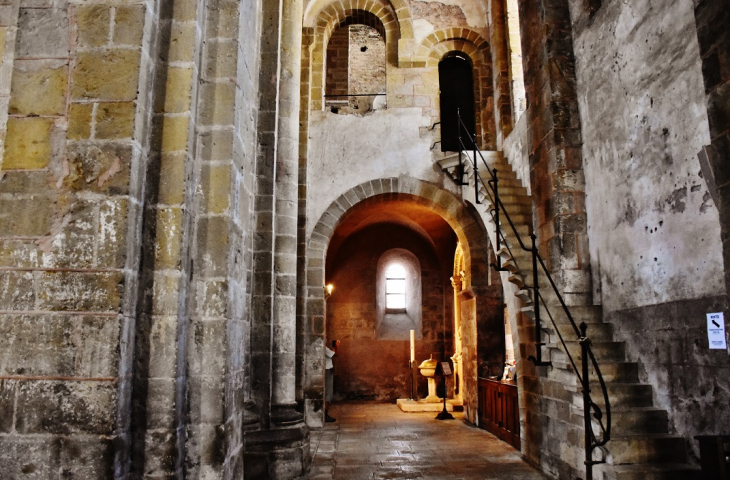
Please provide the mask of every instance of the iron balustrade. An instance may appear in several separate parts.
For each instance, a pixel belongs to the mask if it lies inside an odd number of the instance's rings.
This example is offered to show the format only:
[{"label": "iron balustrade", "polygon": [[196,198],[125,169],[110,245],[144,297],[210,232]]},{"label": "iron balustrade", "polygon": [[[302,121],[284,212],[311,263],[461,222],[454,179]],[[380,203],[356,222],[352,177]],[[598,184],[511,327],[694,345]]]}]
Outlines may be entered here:
[{"label": "iron balustrade", "polygon": [[[536,334],[536,355],[527,357],[536,366],[551,366],[552,362],[542,360],[542,346],[546,345],[542,341],[541,304],[553,326],[572,367],[581,385],[584,406],[585,450],[586,480],[593,480],[592,466],[606,461],[593,461],[593,450],[607,444],[610,439],[611,427],[611,411],[607,388],[591,346],[591,341],[587,335],[587,326],[584,321],[577,325],[571,313],[538,250],[535,233],[530,233],[531,245],[526,246],[499,195],[499,182],[497,169],[491,169],[478,147],[475,134],[470,135],[457,110],[459,153],[459,171],[457,184],[468,185],[462,181],[465,170],[462,161],[463,151],[471,166],[474,174],[475,192],[475,203],[480,204],[480,185],[493,208],[489,212],[496,227],[496,263],[490,265],[498,271],[512,271],[502,266],[502,244],[518,272],[522,271],[502,229],[500,219],[503,214],[522,250],[530,253],[532,258],[532,285],[524,285],[532,294]],[[581,368],[580,371],[568,348],[547,302],[540,292],[539,279],[540,272],[544,275],[548,282],[577,337],[581,350]],[[591,365],[597,377],[605,404],[605,426],[603,422],[604,414],[600,406],[593,401],[590,394],[590,369]],[[486,184],[479,173],[478,158],[480,158],[490,176]],[[600,432],[600,440],[595,434],[591,417],[596,419]],[[465,145],[462,136],[462,131],[467,135],[471,143],[471,149]],[[467,153],[472,149],[472,157]]]}]

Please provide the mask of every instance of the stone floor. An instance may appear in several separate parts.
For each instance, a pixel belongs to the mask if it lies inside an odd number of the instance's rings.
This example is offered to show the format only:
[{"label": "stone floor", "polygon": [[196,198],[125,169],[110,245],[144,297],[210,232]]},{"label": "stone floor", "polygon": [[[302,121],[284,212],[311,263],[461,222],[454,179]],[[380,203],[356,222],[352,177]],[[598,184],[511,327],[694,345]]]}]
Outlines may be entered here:
[{"label": "stone floor", "polygon": [[330,413],[338,421],[311,433],[313,461],[307,480],[416,479],[447,480],[497,479],[512,480],[542,480],[547,478],[523,461],[518,451],[485,431],[465,423],[461,413],[454,412],[455,421],[436,421],[434,413],[404,413],[394,404],[357,402],[331,405]]}]

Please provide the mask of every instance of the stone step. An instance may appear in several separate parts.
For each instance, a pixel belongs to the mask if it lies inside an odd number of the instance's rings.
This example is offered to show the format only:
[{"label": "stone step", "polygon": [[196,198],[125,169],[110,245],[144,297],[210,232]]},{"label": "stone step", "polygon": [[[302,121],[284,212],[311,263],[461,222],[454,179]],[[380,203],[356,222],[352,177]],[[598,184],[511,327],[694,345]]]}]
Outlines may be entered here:
[{"label": "stone step", "polygon": [[[599,366],[604,363],[617,362],[621,362],[625,361],[625,342],[592,342],[591,349]],[[567,331],[564,335],[564,340],[570,354],[578,365],[581,358],[581,350],[580,345],[577,341],[567,340]],[[558,359],[560,354],[565,355],[562,343],[560,343],[546,345],[546,348],[550,348],[552,352],[558,353]]]},{"label": "stone step", "polygon": [[530,290],[525,289],[521,289],[514,293],[515,296],[519,298],[524,302],[526,306],[528,305],[532,305],[531,294]]},{"label": "stone step", "polygon": [[688,464],[670,463],[663,464],[609,465],[601,465],[594,467],[594,478],[597,480],[701,480],[701,470],[697,467]]},{"label": "stone step", "polygon": [[612,430],[618,432],[629,435],[634,434],[667,434],[669,431],[668,412],[663,409],[651,407],[645,408],[633,408],[626,410],[612,410]]},{"label": "stone step", "polygon": [[[586,321],[588,338],[593,342],[609,342],[613,341],[613,325],[605,323],[587,323]],[[564,324],[558,324],[559,333],[562,335],[564,340],[574,341],[576,337],[575,329],[568,323]],[[550,343],[558,344],[559,340],[554,327],[548,320],[541,323],[546,324],[543,329],[546,333],[550,335]],[[541,318],[545,318],[543,315]]]},{"label": "stone step", "polygon": [[[607,363],[599,364],[600,370],[605,382],[609,383],[613,382],[626,383],[638,383],[638,364],[634,362],[611,362]],[[596,378],[592,367],[590,371],[591,378]]]},{"label": "stone step", "polygon": [[[509,231],[503,231],[504,235],[503,239],[512,255],[518,262],[519,266],[525,265],[524,269],[527,271],[531,271],[532,267],[532,257],[530,252],[523,249],[519,242],[514,235],[510,227]],[[528,249],[530,246],[529,236],[527,241],[523,236],[523,242]]]},{"label": "stone step", "polygon": [[507,270],[511,273],[516,273],[520,272],[520,270],[517,264],[509,255],[507,259],[502,259],[501,267]]},{"label": "stone step", "polygon": [[613,435],[606,448],[607,452],[606,461],[610,465],[631,464],[682,463],[686,462],[686,448],[684,438],[676,436],[659,434],[660,435]]},{"label": "stone step", "polygon": [[[514,175],[506,175],[505,173],[499,172],[498,179],[498,188],[501,194],[509,190],[517,195],[527,196],[527,190]],[[488,174],[486,174],[482,171],[480,171],[480,176],[483,183],[493,190],[492,177]],[[471,178],[474,178],[470,171],[468,173]]]},{"label": "stone step", "polygon": [[[500,217],[500,223],[501,229],[504,236],[512,245],[519,245],[516,236],[515,231],[519,234],[526,247],[530,248],[531,244],[530,233],[530,226],[524,223],[520,223],[513,220],[515,228],[512,228],[504,217]],[[490,226],[494,227],[495,221],[490,216],[489,222]],[[530,256],[531,253],[527,252]]]},{"label": "stone step", "polygon": [[518,188],[523,190],[523,195],[527,195],[527,190],[519,179],[517,179],[515,175],[505,175],[501,170],[498,174],[499,182],[498,182],[500,191],[503,187],[508,188]]},{"label": "stone step", "polygon": [[[607,383],[607,389],[612,411],[620,411],[631,408],[646,408],[653,407],[653,393],[651,385],[640,384],[636,383]],[[594,403],[603,409],[605,405],[600,386],[597,382],[591,382],[591,397]],[[576,392],[573,396],[573,405],[582,409],[583,401],[582,392]]]},{"label": "stone step", "polygon": [[[517,228],[518,227],[523,226],[528,227],[528,232],[526,238],[523,238],[523,241],[529,241],[529,226],[531,222],[532,216],[531,212],[520,209],[514,209],[514,211],[506,210],[510,218]],[[504,211],[500,211],[500,225],[503,231],[504,232],[511,231],[511,227],[504,215]],[[489,216],[489,223],[493,225],[495,224],[491,216]]]},{"label": "stone step", "polygon": [[[625,384],[638,383],[638,365],[634,362],[605,362],[599,362],[599,368],[605,383],[609,384],[613,382]],[[554,369],[559,370],[564,370],[573,373],[573,369],[567,358],[564,354],[561,356],[553,354],[551,359]],[[593,381],[599,381],[592,364],[589,368],[589,378]],[[579,370],[582,368],[579,359],[574,359],[576,362],[576,366]],[[550,354],[555,353],[555,350],[550,350]]]},{"label": "stone step", "polygon": [[[510,215],[512,214],[508,206],[517,205],[522,205],[531,206],[531,201],[530,197],[520,194],[508,193],[500,191],[500,199],[505,208]],[[494,194],[490,191],[488,195],[486,190],[483,187],[479,189],[481,198],[487,197],[487,202],[491,203],[489,197]]]},{"label": "stone step", "polygon": [[507,280],[515,285],[519,288],[522,288],[525,284],[524,278],[521,274],[517,273],[512,273],[508,276]]},{"label": "stone step", "polygon": [[[578,305],[574,305],[568,307],[571,316],[577,326],[584,322],[589,326],[588,334],[590,339],[590,325],[602,323],[602,309],[600,306],[588,305],[584,306]],[[564,325],[569,326],[570,322],[561,305],[548,303],[553,318],[560,327]],[[542,287],[543,283],[541,283],[540,293],[544,300],[548,288]],[[567,331],[561,328],[561,332]],[[553,290],[550,286],[549,290]]]},{"label": "stone step", "polygon": [[[668,414],[666,410],[654,407],[634,407],[623,409],[615,409],[612,405],[611,414],[611,432],[623,435],[665,435],[669,433],[669,427]],[[584,413],[582,400],[580,406],[576,405],[571,405],[571,413],[574,424],[582,427]],[[601,432],[597,420],[592,418],[594,425],[594,431],[600,438]],[[599,389],[592,389],[591,392],[593,397],[600,395]],[[602,420],[605,426],[606,420],[606,413],[602,408],[603,416]],[[578,383],[577,388],[581,388]]]}]

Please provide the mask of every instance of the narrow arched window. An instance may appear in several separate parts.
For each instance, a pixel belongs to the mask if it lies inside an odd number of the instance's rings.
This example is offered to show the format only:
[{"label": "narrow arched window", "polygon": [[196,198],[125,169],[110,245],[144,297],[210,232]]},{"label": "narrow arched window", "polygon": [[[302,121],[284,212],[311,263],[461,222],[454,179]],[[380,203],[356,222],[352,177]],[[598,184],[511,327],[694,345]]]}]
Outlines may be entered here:
[{"label": "narrow arched window", "polygon": [[378,259],[376,286],[376,314],[377,318],[376,333],[377,338],[384,340],[407,340],[411,329],[416,330],[416,334],[420,339],[422,324],[422,290],[421,269],[419,260],[413,253],[405,249],[396,248],[387,251]]},{"label": "narrow arched window", "polygon": [[387,311],[400,310],[405,311],[406,305],[406,271],[402,264],[396,263],[391,263],[386,269],[386,307]]},{"label": "narrow arched window", "polygon": [[[458,151],[464,149],[471,149],[473,144],[470,137],[476,133],[475,121],[474,89],[472,71],[472,64],[470,59],[459,52],[454,52],[443,59],[439,64],[440,111],[441,131],[441,151]],[[462,119],[463,125],[459,124],[458,118]],[[462,141],[458,141],[461,135]]]}]

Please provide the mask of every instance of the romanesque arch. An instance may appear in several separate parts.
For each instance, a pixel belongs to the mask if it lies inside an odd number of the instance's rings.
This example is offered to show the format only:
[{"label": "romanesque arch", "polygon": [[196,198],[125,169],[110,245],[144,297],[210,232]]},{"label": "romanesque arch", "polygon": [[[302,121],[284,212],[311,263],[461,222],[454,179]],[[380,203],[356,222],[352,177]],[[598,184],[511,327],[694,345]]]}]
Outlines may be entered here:
[{"label": "romanesque arch", "polygon": [[325,84],[325,66],[327,45],[332,34],[336,28],[352,24],[363,23],[377,29],[384,37],[386,45],[386,67],[397,64],[398,50],[398,41],[401,37],[401,25],[396,11],[390,2],[386,0],[367,1],[363,0],[346,0],[342,2],[331,3],[323,6],[317,11],[313,6],[307,10],[304,20],[305,38],[309,35],[310,49],[304,48],[303,65],[310,64],[311,76],[310,85],[311,99],[311,109],[316,110],[322,109],[324,104],[323,99]]},{"label": "romanesque arch", "polygon": [[[434,185],[414,178],[401,176],[397,178],[376,179],[356,186],[333,201],[320,218],[307,242],[306,257],[307,296],[306,301],[307,337],[305,341],[305,382],[307,421],[310,425],[317,425],[321,420],[320,408],[322,404],[324,339],[326,329],[325,290],[325,263],[328,246],[337,226],[354,206],[365,202],[376,203],[394,199],[405,200],[425,206],[442,217],[453,229],[461,246],[466,273],[462,278],[462,290],[468,290],[478,297],[489,284],[489,242],[486,231],[476,215],[453,194]],[[467,385],[465,397],[469,399],[471,411],[476,412],[477,399],[476,372],[474,381]]]},{"label": "romanesque arch", "polygon": [[471,60],[473,68],[475,111],[479,112],[476,119],[476,128],[477,142],[482,148],[491,149],[496,148],[496,143],[494,115],[494,102],[489,99],[493,97],[493,90],[491,56],[489,43],[476,32],[470,29],[462,27],[454,27],[435,31],[423,39],[416,52],[416,57],[425,63],[429,67],[438,67],[439,62],[452,52],[460,52],[465,55]]},{"label": "romanesque arch", "polygon": [[[411,15],[406,0],[391,0],[389,1],[383,1],[381,5],[387,5],[395,15],[400,31],[400,38],[405,39],[413,39],[413,27]],[[314,27],[317,20],[326,7],[340,8],[340,3],[334,4],[329,0],[314,0],[308,5],[304,14],[303,23],[304,28]],[[360,0],[353,2],[355,6],[347,6],[344,8],[360,9],[366,11],[375,10],[380,2],[376,2]]]}]

